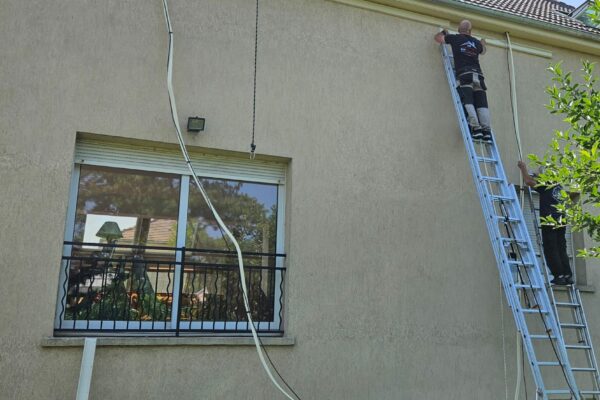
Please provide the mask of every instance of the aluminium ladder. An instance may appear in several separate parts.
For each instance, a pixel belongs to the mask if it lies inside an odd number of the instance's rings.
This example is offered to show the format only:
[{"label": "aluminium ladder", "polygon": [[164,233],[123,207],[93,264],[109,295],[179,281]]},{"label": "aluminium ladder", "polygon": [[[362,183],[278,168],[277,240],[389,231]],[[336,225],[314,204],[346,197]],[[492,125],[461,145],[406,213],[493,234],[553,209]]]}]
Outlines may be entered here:
[{"label": "aluminium ladder", "polygon": [[592,393],[580,392],[568,359],[566,347],[546,289],[546,284],[532,244],[514,186],[508,183],[495,141],[488,143],[472,140],[457,87],[451,56],[446,45],[440,45],[444,66],[472,172],[497,263],[503,289],[528,356],[532,374],[536,384],[536,397],[541,400],[558,399],[568,399],[583,400]]},{"label": "aluminium ladder", "polygon": [[[553,305],[555,314],[561,328],[562,334],[574,374],[580,387],[589,387],[594,388],[583,392],[593,394],[592,399],[600,399],[600,375],[588,326],[579,289],[575,285],[557,286],[548,285],[550,298]],[[526,188],[531,211],[536,238],[545,277],[548,283],[550,280],[546,261],[542,251],[543,247],[538,218],[530,188]],[[581,366],[574,366],[577,362],[583,364],[576,364]]]}]

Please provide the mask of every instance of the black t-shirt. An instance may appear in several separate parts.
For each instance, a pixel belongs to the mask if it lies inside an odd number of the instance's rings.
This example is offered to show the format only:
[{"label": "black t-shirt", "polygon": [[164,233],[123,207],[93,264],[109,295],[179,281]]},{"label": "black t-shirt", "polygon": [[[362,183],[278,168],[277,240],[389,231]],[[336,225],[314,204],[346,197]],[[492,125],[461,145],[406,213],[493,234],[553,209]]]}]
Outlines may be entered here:
[{"label": "black t-shirt", "polygon": [[551,187],[541,186],[533,188],[540,194],[540,217],[545,217],[552,216],[558,222],[562,216],[562,214],[556,210],[555,206],[561,201],[561,195],[562,187],[559,185]]},{"label": "black t-shirt", "polygon": [[445,42],[451,45],[454,58],[456,74],[458,74],[472,70],[481,73],[478,55],[483,52],[483,46],[479,40],[469,35],[463,34],[447,34],[445,37]]}]

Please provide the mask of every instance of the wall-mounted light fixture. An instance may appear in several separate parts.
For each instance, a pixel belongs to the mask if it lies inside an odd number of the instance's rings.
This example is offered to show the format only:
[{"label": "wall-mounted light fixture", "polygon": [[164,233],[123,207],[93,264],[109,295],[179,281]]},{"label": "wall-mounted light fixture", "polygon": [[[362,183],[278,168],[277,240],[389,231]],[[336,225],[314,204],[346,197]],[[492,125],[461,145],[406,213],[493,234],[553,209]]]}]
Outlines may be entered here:
[{"label": "wall-mounted light fixture", "polygon": [[196,116],[197,117],[190,117],[188,118],[187,131],[190,132],[197,132],[204,131],[205,123],[205,118],[201,118]]}]

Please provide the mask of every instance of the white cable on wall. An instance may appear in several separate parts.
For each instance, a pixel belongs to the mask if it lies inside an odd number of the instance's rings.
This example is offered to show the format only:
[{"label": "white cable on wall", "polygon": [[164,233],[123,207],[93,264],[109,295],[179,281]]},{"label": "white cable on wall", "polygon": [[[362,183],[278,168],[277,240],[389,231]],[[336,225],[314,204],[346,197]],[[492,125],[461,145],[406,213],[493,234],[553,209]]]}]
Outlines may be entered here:
[{"label": "white cable on wall", "polygon": [[179,124],[172,83],[172,65],[173,43],[173,33],[168,10],[167,0],[163,0],[164,13],[169,36],[168,62],[167,69],[167,84],[172,117],[175,127],[179,144],[187,165],[196,185],[220,227],[235,246],[237,254],[241,284],[245,309],[249,326],[250,326],[256,349],[262,365],[274,385],[290,400],[295,400],[277,381],[273,375],[265,359],[255,327],[251,315],[250,306],[248,298],[242,255],[238,242],[226,226],[212,204],[203,186],[199,180],[194,170],[182,136]]},{"label": "white cable on wall", "polygon": [[[521,145],[518,117],[518,112],[516,92],[516,82],[514,68],[514,62],[511,42],[509,33],[505,32],[507,43],[508,60],[507,60],[509,71],[510,90],[511,98],[511,105],[512,109],[514,130],[518,148],[519,156],[519,160],[523,160],[522,146]],[[520,333],[516,331],[517,341],[516,351],[517,353],[516,361],[517,365],[517,373],[514,399],[519,400],[521,388],[521,380],[523,375],[522,364],[522,359],[523,355],[522,348],[522,341]],[[524,208],[524,191],[521,191],[520,196],[520,203],[522,208]],[[523,177],[519,173],[520,187],[523,188]]]}]

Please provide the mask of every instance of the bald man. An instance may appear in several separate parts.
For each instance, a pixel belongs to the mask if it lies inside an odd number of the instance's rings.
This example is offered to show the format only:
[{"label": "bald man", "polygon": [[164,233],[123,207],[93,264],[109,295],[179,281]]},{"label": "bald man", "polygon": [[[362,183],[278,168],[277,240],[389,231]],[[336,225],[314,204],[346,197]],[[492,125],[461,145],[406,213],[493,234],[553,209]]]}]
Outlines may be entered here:
[{"label": "bald man", "polygon": [[444,30],[436,34],[434,38],[437,43],[451,45],[454,58],[456,76],[460,84],[459,91],[467,116],[473,139],[491,142],[492,138],[490,123],[490,115],[488,107],[484,78],[479,61],[479,55],[483,55],[487,49],[485,39],[479,40],[471,36],[472,23],[464,19],[459,25],[457,35],[448,33]]}]

